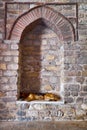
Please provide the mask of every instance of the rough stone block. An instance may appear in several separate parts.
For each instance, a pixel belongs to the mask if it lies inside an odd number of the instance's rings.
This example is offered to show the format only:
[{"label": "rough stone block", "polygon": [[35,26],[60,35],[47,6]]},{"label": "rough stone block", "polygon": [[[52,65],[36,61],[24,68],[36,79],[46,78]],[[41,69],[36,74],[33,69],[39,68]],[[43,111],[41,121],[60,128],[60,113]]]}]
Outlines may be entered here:
[{"label": "rough stone block", "polygon": [[64,83],[73,83],[74,82],[74,78],[72,77],[70,77],[64,76]]},{"label": "rough stone block", "polygon": [[19,60],[18,57],[13,57],[14,62],[17,63],[18,63]]},{"label": "rough stone block", "polygon": [[87,111],[87,104],[82,104],[81,107],[82,109]]},{"label": "rough stone block", "polygon": [[6,70],[3,74],[5,76],[16,76],[17,75],[17,71]]},{"label": "rough stone block", "polygon": [[73,103],[74,101],[72,97],[65,97],[64,100],[65,103]]},{"label": "rough stone block", "polygon": [[65,91],[64,94],[65,98],[66,97],[70,96],[70,91]]},{"label": "rough stone block", "polygon": [[6,64],[4,63],[0,63],[0,69],[2,70],[6,70]]},{"label": "rough stone block", "polygon": [[47,66],[46,69],[48,71],[58,71],[58,68],[55,66]]},{"label": "rough stone block", "polygon": [[12,50],[17,50],[18,48],[18,44],[12,44],[11,47]]},{"label": "rough stone block", "polygon": [[12,57],[8,56],[6,56],[5,58],[4,56],[4,61],[8,62],[12,60]]},{"label": "rough stone block", "polygon": [[12,84],[16,84],[17,82],[17,77],[10,77],[9,79],[9,83]]},{"label": "rough stone block", "polygon": [[0,32],[0,39],[4,38],[3,37],[3,36]]},{"label": "rough stone block", "polygon": [[79,84],[83,84],[84,80],[84,77],[78,76],[80,77],[76,77],[76,82],[81,83]]},{"label": "rough stone block", "polygon": [[47,45],[47,40],[42,40],[41,44],[43,45],[41,46],[46,45]]},{"label": "rough stone block", "polygon": [[83,97],[79,97],[76,99],[76,103],[83,103]]},{"label": "rough stone block", "polygon": [[0,55],[0,61],[4,60],[3,59],[2,55],[1,57]]},{"label": "rough stone block", "polygon": [[10,97],[5,97],[1,100],[4,102],[14,102],[18,99],[14,96]]},{"label": "rough stone block", "polygon": [[6,105],[5,103],[1,102],[0,103],[0,110],[3,109],[5,109]]},{"label": "rough stone block", "polygon": [[83,85],[82,87],[83,91],[86,91],[87,93],[87,85]]},{"label": "rough stone block", "polygon": [[58,77],[57,77],[53,76],[55,77],[50,77],[49,81],[50,79],[50,83],[57,83],[58,79]]},{"label": "rough stone block", "polygon": [[0,76],[3,76],[3,73],[1,69],[0,72]]},{"label": "rough stone block", "polygon": [[83,69],[87,71],[87,65],[82,66],[85,68]]},{"label": "rough stone block", "polygon": [[0,91],[0,97],[3,97],[7,94],[5,92]]},{"label": "rough stone block", "polygon": [[80,64],[87,64],[87,52],[83,51],[83,53],[82,51],[79,58],[78,56],[77,63]]},{"label": "rough stone block", "polygon": [[87,104],[87,98],[85,97],[83,102],[86,104]]},{"label": "rough stone block", "polygon": [[26,112],[19,110],[18,109],[17,115],[20,116],[25,116],[26,114]]},{"label": "rough stone block", "polygon": [[79,95],[84,97],[87,96],[87,92],[80,92]]},{"label": "rough stone block", "polygon": [[86,117],[86,112],[83,110],[79,109],[77,110],[76,111],[76,118],[81,120],[84,119],[85,115]]},{"label": "rough stone block", "polygon": [[43,86],[46,91],[51,91],[52,90],[52,86],[50,85],[46,85],[44,86]]},{"label": "rough stone block", "polygon": [[78,96],[78,92],[76,91],[72,91],[71,94],[73,96]]},{"label": "rough stone block", "polygon": [[3,19],[4,17],[4,9],[0,9],[0,19]]},{"label": "rough stone block", "polygon": [[0,7],[3,7],[3,4],[4,3],[0,2]]},{"label": "rough stone block", "polygon": [[8,77],[1,77],[0,82],[1,83],[7,83],[8,81]]},{"label": "rough stone block", "polygon": [[64,87],[65,91],[70,91],[68,90],[73,91],[78,91],[76,92],[80,91],[81,87],[79,84],[65,84]]},{"label": "rough stone block", "polygon": [[17,51],[5,51],[7,52],[3,52],[2,55],[5,56],[18,56],[19,54],[19,52]]},{"label": "rough stone block", "polygon": [[18,64],[14,64],[16,63],[12,64],[8,64],[7,67],[8,70],[17,70],[18,68]]},{"label": "rough stone block", "polygon": [[47,55],[46,58],[48,60],[54,60],[55,56],[51,55]]},{"label": "rough stone block", "polygon": [[87,71],[82,71],[82,76],[87,77]]}]

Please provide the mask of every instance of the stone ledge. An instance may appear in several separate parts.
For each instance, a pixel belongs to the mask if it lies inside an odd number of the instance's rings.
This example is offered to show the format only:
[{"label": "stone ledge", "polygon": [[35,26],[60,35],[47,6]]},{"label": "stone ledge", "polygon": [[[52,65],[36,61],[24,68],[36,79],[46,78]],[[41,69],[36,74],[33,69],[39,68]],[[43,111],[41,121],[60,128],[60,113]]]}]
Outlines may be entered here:
[{"label": "stone ledge", "polygon": [[16,104],[31,104],[29,105],[36,104],[53,104],[57,105],[60,104],[64,104],[64,101],[29,101],[31,102],[23,101],[16,101]]}]

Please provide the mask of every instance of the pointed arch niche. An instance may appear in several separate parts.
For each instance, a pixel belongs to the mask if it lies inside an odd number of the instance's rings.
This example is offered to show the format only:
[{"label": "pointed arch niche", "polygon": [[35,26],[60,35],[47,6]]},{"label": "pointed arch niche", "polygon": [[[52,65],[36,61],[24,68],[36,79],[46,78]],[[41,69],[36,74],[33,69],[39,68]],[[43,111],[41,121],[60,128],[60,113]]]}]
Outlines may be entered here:
[{"label": "pointed arch niche", "polygon": [[64,55],[63,42],[72,41],[76,40],[75,39],[75,31],[73,26],[69,20],[61,14],[48,7],[40,6],[39,6],[30,10],[19,17],[15,22],[11,30],[9,37],[10,40],[20,40],[19,49],[19,58],[18,85],[18,99],[22,97],[22,95],[20,94],[27,93],[53,93],[57,94],[61,96],[61,100],[63,100],[63,94],[62,96],[63,86],[63,77],[64,59]]}]

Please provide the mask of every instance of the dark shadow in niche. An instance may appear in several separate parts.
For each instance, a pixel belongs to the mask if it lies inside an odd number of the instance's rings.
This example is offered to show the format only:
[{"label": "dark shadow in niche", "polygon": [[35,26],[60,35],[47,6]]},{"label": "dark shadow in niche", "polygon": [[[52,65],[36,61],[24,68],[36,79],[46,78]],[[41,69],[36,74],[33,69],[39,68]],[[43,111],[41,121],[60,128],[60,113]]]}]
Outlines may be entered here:
[{"label": "dark shadow in niche", "polygon": [[[39,19],[37,20],[26,27],[22,34],[19,46],[19,70],[18,87],[18,99],[27,97],[30,93],[37,94],[43,94],[48,91],[42,88],[45,84],[47,90],[48,89],[53,90],[55,89],[55,85],[58,83],[54,84],[54,81],[55,79],[57,83],[56,75],[53,80],[52,79],[53,78],[49,70],[51,67],[53,70],[53,66],[47,68],[49,68],[45,73],[44,71],[42,75],[42,71],[44,70],[44,64],[42,67],[43,56],[44,58],[45,53],[42,54],[42,49],[43,51],[46,47],[46,54],[48,54],[48,52],[50,49],[43,40],[43,39],[47,40],[50,39],[50,33],[53,33],[51,34],[56,35],[54,31],[56,29],[54,28],[50,29],[48,25],[47,21],[46,21],[42,19]],[[50,81],[50,79],[53,85],[54,85],[53,88],[51,88],[52,86],[46,86],[47,83],[48,85]],[[46,61],[46,63],[49,67],[49,64],[51,64],[51,62]],[[52,65],[55,65],[55,63],[53,60]],[[48,60],[50,57],[51,56],[48,56]],[[52,47],[52,42],[51,44],[51,49]],[[44,44],[43,48],[42,45],[42,44]],[[44,77],[42,76],[44,73]],[[54,69],[56,69],[55,66]],[[45,39],[44,37],[45,35]],[[46,73],[46,77],[45,75]]]},{"label": "dark shadow in niche", "polygon": [[[19,67],[20,65],[19,70],[20,75],[19,78],[19,85],[20,97],[24,96],[24,94],[27,95],[30,93],[40,93],[40,85],[41,87],[40,79],[41,63],[41,40],[40,35],[41,35],[43,30],[44,30],[45,26],[42,21],[38,20],[34,22],[27,27],[24,31],[21,38],[19,47],[20,52]],[[40,26],[44,28],[42,29],[41,27],[40,29]]]}]

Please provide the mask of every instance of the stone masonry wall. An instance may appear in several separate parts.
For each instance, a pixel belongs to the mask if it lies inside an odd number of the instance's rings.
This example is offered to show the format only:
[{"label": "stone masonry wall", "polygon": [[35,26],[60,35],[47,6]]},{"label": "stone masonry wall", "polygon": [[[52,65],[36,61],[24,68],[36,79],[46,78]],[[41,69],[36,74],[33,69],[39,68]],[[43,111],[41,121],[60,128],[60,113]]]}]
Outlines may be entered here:
[{"label": "stone masonry wall", "polygon": [[[71,3],[76,2],[78,3],[79,11],[79,37],[80,41],[82,38],[83,40],[86,39],[86,38],[87,33],[86,35],[87,24],[86,26],[87,20],[87,15],[86,17],[87,11],[87,1],[85,0],[44,0],[46,1],[41,0],[37,1],[38,0],[31,0],[31,2],[67,2],[65,3],[69,2]],[[9,32],[13,23],[17,17],[21,14],[25,12],[30,8],[35,7],[35,5],[33,4],[29,5],[21,4],[9,4],[7,8],[7,27],[6,25],[7,31],[7,35],[9,34],[8,31]],[[6,0],[8,1],[4,0],[1,0],[0,3],[0,33],[1,31],[0,35],[0,39],[4,38],[4,18],[5,10],[4,12],[5,6],[5,2],[29,2],[29,0]],[[71,6],[73,5],[69,6],[60,6],[52,7],[57,10],[63,14],[70,19],[74,26],[74,27],[76,26],[75,17],[75,6]]]},{"label": "stone masonry wall", "polygon": [[[87,119],[87,113],[86,109],[87,99],[87,71],[86,73],[87,67],[87,54],[86,49],[87,51],[86,45],[87,47],[87,41],[80,41],[68,43],[64,43],[64,78],[62,82],[64,87],[64,100],[65,104],[58,104],[54,102],[55,103],[51,104],[45,103],[46,104],[38,103],[34,103],[30,105],[31,104],[24,102],[26,103],[20,102],[16,102],[17,98],[17,82],[18,72],[17,74],[18,66],[18,46],[19,46],[17,41],[11,41],[7,40],[2,44],[1,45],[3,50],[1,52],[1,57],[2,64],[0,64],[1,71],[0,72],[1,76],[0,83],[1,90],[0,91],[0,113],[1,111],[0,118],[2,120],[80,120]],[[55,108],[55,113],[54,111]]]},{"label": "stone masonry wall", "polygon": [[[73,2],[77,2],[79,6],[79,20],[78,18],[79,24],[79,40],[75,42],[64,42],[63,46],[64,56],[64,72],[63,70],[64,77],[62,80],[63,85],[64,89],[63,96],[64,94],[64,104],[47,104],[35,103],[30,105],[29,103],[17,102],[18,84],[18,73],[19,49],[19,41],[4,40],[4,16],[5,2],[12,1],[13,3],[13,0],[2,0],[0,2],[0,120],[10,121],[11,120],[23,120],[30,121],[34,120],[45,121],[53,120],[51,121],[66,120],[87,120],[87,1],[85,0],[62,0],[62,2]],[[53,2],[53,0],[48,0],[45,2]],[[55,0],[55,2],[61,2],[60,0],[59,1]],[[14,0],[15,1],[17,2],[21,0]],[[22,0],[23,2],[29,0]],[[42,2],[44,1],[40,0],[38,1]],[[14,17],[11,23],[11,24],[14,20]],[[30,0],[33,1],[37,1],[35,0]]]}]

